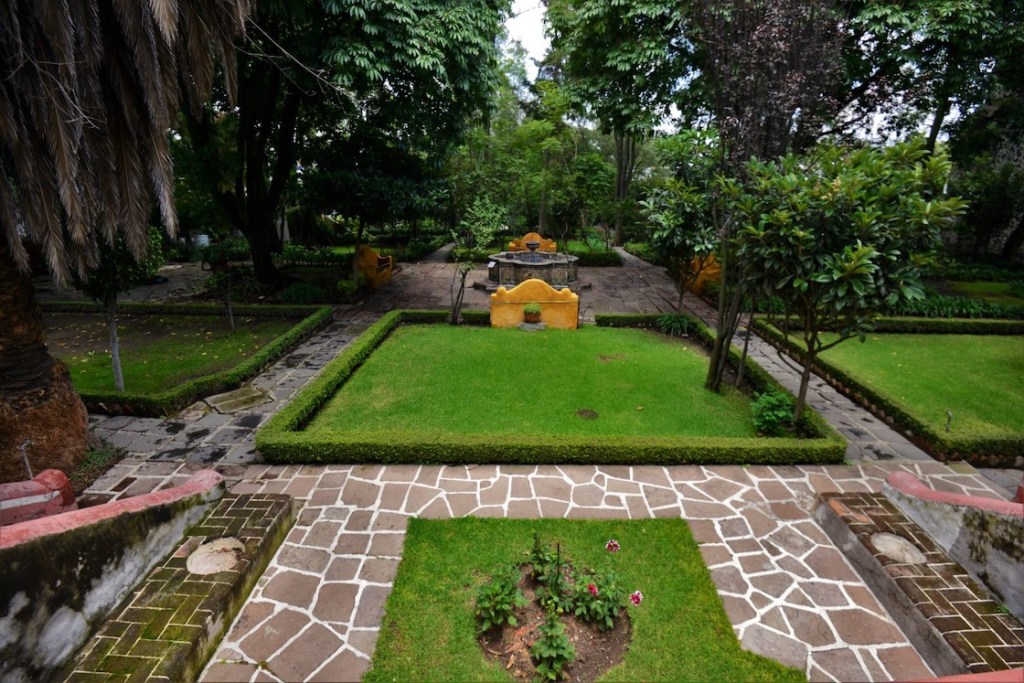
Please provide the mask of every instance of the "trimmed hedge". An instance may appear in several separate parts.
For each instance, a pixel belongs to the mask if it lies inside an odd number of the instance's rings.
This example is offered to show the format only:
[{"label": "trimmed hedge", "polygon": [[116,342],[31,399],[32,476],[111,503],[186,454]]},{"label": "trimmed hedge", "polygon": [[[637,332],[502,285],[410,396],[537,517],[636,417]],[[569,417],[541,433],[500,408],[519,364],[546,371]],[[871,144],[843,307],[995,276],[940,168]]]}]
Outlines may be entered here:
[{"label": "trimmed hedge", "polygon": [[[1005,335],[1017,335],[1024,334],[1024,321],[1016,320],[983,319],[971,318],[931,318],[909,317],[878,317],[871,324],[871,332],[888,333],[923,334]],[[766,324],[763,318],[755,318],[755,324],[760,325]],[[798,322],[792,321],[793,327],[797,329]]]},{"label": "trimmed hedge", "polygon": [[576,250],[568,250],[569,255],[578,257],[577,265],[580,267],[621,267],[623,264],[623,260],[620,254],[616,251],[598,251]]},{"label": "trimmed hedge", "polygon": [[[204,397],[237,388],[241,383],[255,376],[264,368],[284,355],[293,347],[330,323],[333,311],[332,307],[264,306],[234,306],[233,311],[236,316],[293,318],[306,314],[299,323],[232,368],[216,373],[200,377],[157,394],[139,394],[111,392],[81,393],[81,398],[91,412],[157,417],[172,413]],[[223,306],[213,305],[127,303],[119,306],[119,310],[133,314],[162,315],[223,315]],[[43,305],[43,310],[48,312],[97,313],[102,309],[90,302],[64,302]]]},{"label": "trimmed hedge", "polygon": [[[569,463],[608,464],[618,463],[671,465],[685,463],[786,464],[843,462],[845,441],[815,414],[807,428],[819,438],[785,439],[646,437],[472,436],[432,437],[428,440],[415,433],[393,432],[364,432],[313,434],[303,431],[318,411],[387,337],[403,322],[441,322],[447,318],[447,311],[391,311],[385,315],[328,365],[323,372],[256,433],[256,448],[268,461],[286,463],[367,462],[394,463],[507,463],[540,464]],[[627,317],[645,325],[656,326],[657,316],[601,316],[604,325],[618,323],[623,327]],[[751,365],[749,370],[752,381],[776,384],[759,367]]]},{"label": "trimmed hedge", "polygon": [[[836,389],[868,409],[878,417],[898,430],[931,455],[942,461],[962,459],[979,466],[992,467],[997,466],[1016,467],[1016,457],[1024,457],[1024,435],[992,435],[951,436],[934,428],[914,416],[898,403],[893,401],[847,372],[820,358],[813,370]],[[791,357],[799,360],[799,346],[775,328],[755,322],[755,329],[758,334]],[[886,331],[908,333],[906,329]]]}]

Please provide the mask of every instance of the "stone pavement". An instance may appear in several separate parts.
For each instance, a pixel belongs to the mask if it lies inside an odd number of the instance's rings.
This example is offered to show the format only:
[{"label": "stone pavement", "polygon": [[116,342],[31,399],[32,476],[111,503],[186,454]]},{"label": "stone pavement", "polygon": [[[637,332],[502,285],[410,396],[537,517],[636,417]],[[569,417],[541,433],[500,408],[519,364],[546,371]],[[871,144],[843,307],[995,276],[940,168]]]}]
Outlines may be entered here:
[{"label": "stone pavement", "polygon": [[[282,359],[252,383],[268,393],[272,401],[224,416],[199,403],[178,417],[161,420],[91,417],[96,433],[127,449],[131,455],[98,480],[88,492],[99,500],[133,495],[179,483],[198,467],[214,467],[224,474],[233,493],[287,493],[301,505],[298,523],[259,582],[203,676],[203,680],[355,680],[368,668],[384,607],[399,561],[409,516],[616,517],[684,516],[690,523],[737,635],[747,648],[803,669],[813,680],[896,680],[929,675],[928,667],[813,519],[814,495],[825,491],[878,492],[887,473],[902,468],[937,489],[1005,499],[1006,493],[968,465],[943,465],[914,450],[890,430],[816,378],[810,403],[855,441],[848,454],[851,465],[821,467],[351,466],[268,466],[251,450],[255,429],[382,312],[394,308],[447,308],[451,268],[437,261],[405,266],[387,286],[360,303],[337,308],[335,323]],[[655,313],[675,310],[676,289],[663,270],[629,257],[622,269],[581,269],[581,279],[593,285],[581,296],[586,317],[605,312]],[[754,357],[784,382],[792,382],[795,371],[753,337]],[[466,308],[486,308],[486,293],[467,289]],[[685,306],[707,319],[710,310],[689,298]]]}]

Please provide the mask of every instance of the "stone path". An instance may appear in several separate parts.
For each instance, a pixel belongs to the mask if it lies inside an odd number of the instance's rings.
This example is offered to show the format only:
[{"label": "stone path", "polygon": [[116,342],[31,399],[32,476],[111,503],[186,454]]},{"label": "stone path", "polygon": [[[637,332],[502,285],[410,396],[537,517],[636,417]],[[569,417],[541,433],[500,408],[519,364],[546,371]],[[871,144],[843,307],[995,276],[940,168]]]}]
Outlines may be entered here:
[{"label": "stone path", "polygon": [[[334,323],[252,382],[270,395],[270,402],[224,416],[198,403],[179,417],[163,420],[91,417],[96,434],[128,449],[131,455],[94,484],[89,493],[99,500],[132,495],[180,483],[196,468],[214,467],[223,473],[234,493],[286,493],[300,501],[300,520],[260,581],[201,679],[206,680],[356,680],[369,665],[386,599],[400,559],[406,524],[410,516],[606,517],[625,518],[684,516],[690,523],[737,634],[747,648],[803,669],[812,680],[895,680],[929,675],[927,666],[811,517],[815,494],[825,491],[877,491],[888,472],[906,469],[937,489],[1000,498],[1006,493],[968,465],[947,466],[931,460],[817,379],[810,402],[855,441],[847,453],[852,465],[823,467],[349,466],[271,466],[260,464],[252,448],[255,429],[382,312],[394,308],[446,308],[451,267],[437,261],[404,266],[390,284],[358,304],[338,308]],[[581,269],[581,279],[593,285],[581,298],[587,319],[604,312],[662,312],[674,310],[676,290],[664,271],[629,256],[622,269]],[[786,384],[795,374],[763,341],[752,339],[753,356]],[[486,293],[467,289],[466,307],[486,309]],[[710,309],[687,299],[687,307],[706,319]]]}]

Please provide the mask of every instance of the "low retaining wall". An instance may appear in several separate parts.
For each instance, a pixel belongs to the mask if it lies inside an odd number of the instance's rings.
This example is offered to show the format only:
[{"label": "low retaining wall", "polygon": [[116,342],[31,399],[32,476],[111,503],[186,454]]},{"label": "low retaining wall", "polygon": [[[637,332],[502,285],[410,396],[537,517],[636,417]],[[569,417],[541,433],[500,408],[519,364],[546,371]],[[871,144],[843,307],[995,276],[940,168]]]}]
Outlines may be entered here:
[{"label": "low retaining wall", "polygon": [[174,547],[186,530],[200,520],[213,502],[224,494],[223,477],[214,471],[199,471],[184,485],[132,498],[3,527],[0,537],[0,565],[5,573],[0,584],[0,680],[46,680],[73,655],[106,616],[150,570]]},{"label": "low retaining wall", "polygon": [[0,527],[38,518],[62,513],[77,509],[77,505],[70,481],[64,473],[55,469],[48,469],[37,475],[31,480],[0,484]]},{"label": "low retaining wall", "polygon": [[1024,622],[1024,504],[932,490],[911,474],[904,472],[897,472],[889,475],[882,492],[968,572],[985,584],[1018,620]]}]

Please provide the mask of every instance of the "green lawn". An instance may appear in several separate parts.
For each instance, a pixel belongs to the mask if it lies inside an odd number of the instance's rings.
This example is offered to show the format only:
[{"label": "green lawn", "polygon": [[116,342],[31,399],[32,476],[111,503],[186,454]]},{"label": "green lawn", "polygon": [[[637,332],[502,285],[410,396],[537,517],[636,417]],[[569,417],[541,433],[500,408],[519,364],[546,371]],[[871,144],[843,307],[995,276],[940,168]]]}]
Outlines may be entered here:
[{"label": "green lawn", "polygon": [[[590,251],[599,252],[608,252],[613,250],[606,247],[605,243],[599,239],[592,239],[589,244],[582,240],[569,240],[567,248],[569,252],[586,252]],[[564,251],[561,244],[559,244],[559,250]]]},{"label": "green lawn", "polygon": [[[236,317],[237,330],[232,333],[224,316],[148,315],[122,312],[119,317],[119,335],[126,392],[136,395],[154,394],[166,391],[197,377],[211,374],[233,367],[297,324],[296,319]],[[49,313],[44,316],[50,352],[68,364],[76,391],[85,394],[113,392],[114,387],[109,351],[109,340],[105,320],[101,314],[65,313]]]},{"label": "green lawn", "polygon": [[[803,673],[740,649],[714,586],[684,520],[678,519],[623,521],[510,520],[465,518],[444,521],[411,519],[396,582],[388,602],[371,668],[364,678],[366,682],[428,680],[475,681],[510,681],[511,676],[485,659],[475,639],[474,603],[476,590],[499,563],[522,562],[532,546],[533,532],[538,532],[545,543],[561,543],[564,552],[576,561],[577,566],[610,567],[619,574],[628,591],[641,590],[645,598],[639,607],[628,609],[634,634],[624,662],[607,673],[602,680],[643,681],[805,681]],[[612,556],[603,546],[611,537],[619,541],[622,550]]]},{"label": "green lawn", "polygon": [[939,433],[944,433],[948,409],[954,413],[950,437],[981,435],[1024,435],[1024,336],[873,334],[863,344],[851,339],[823,354],[823,359],[868,386]]},{"label": "green lawn", "polygon": [[722,395],[702,389],[708,361],[703,351],[687,343],[642,330],[587,327],[576,330],[549,330],[541,333],[445,325],[417,325],[398,328],[323,407],[305,431],[312,434],[351,430],[366,432],[414,432],[423,438],[433,435],[477,435],[690,436],[755,437],[748,399],[737,391],[726,390]]}]

